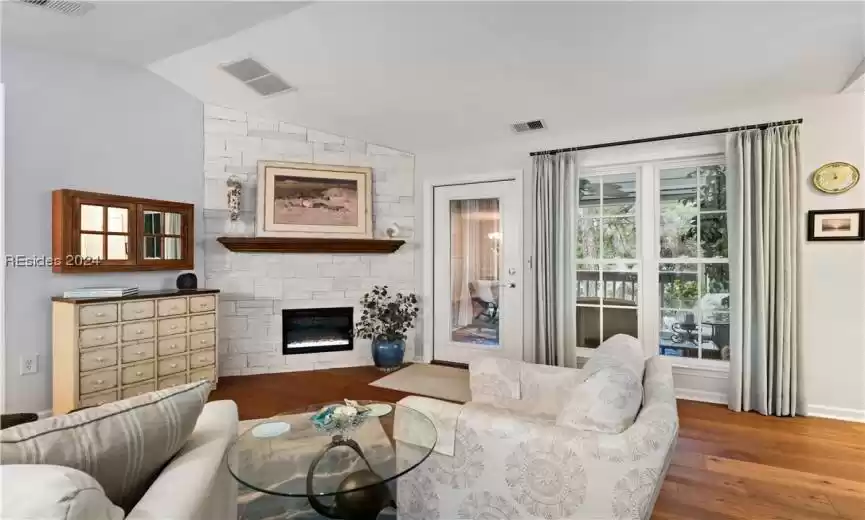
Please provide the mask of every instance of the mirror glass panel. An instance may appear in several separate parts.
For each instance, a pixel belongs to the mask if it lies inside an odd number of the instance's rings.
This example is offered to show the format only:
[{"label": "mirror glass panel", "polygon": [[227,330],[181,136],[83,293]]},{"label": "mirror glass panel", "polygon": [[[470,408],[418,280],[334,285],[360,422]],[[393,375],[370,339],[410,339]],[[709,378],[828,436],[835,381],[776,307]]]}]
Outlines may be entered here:
[{"label": "mirror glass panel", "polygon": [[80,238],[80,255],[85,259],[103,259],[103,235],[97,234],[81,233]]},{"label": "mirror glass panel", "polygon": [[[128,233],[128,209],[126,208],[109,207],[107,210],[108,230],[110,232]],[[111,256],[109,252],[109,259]]]},{"label": "mirror glass panel", "polygon": [[182,259],[181,243],[181,239],[177,237],[165,237],[164,240],[164,254],[163,258],[167,260],[177,260]]},{"label": "mirror glass panel", "polygon": [[147,259],[162,259],[162,243],[160,237],[147,236],[144,240],[144,257]]},{"label": "mirror glass panel", "polygon": [[81,217],[80,229],[86,231],[95,231],[99,232],[104,230],[103,213],[103,206],[89,205],[82,204],[80,207],[80,219]]},{"label": "mirror glass panel", "polygon": [[128,235],[107,235],[107,260],[128,260]]},{"label": "mirror glass panel", "polygon": [[164,217],[164,225],[165,223],[164,232],[167,235],[181,235],[181,215],[176,213],[165,213],[163,219]]},{"label": "mirror glass panel", "polygon": [[163,215],[161,212],[153,211],[144,211],[144,234],[162,234],[162,223]]}]

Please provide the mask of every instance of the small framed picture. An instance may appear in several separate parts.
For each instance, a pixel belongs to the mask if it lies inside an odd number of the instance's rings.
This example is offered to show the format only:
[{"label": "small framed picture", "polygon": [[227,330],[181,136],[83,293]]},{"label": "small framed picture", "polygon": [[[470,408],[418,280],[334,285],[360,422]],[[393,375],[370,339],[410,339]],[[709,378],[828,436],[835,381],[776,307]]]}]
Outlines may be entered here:
[{"label": "small framed picture", "polygon": [[812,210],[808,212],[808,241],[865,241],[865,228],[863,224],[865,220],[865,209],[850,209],[848,210]]}]

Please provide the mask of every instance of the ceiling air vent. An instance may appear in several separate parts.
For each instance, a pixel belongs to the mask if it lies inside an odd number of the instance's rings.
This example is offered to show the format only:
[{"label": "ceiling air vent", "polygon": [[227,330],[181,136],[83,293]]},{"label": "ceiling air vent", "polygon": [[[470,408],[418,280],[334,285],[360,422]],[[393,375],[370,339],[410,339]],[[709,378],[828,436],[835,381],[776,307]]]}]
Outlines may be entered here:
[{"label": "ceiling air vent", "polygon": [[545,124],[543,120],[534,120],[530,121],[522,122],[515,123],[511,125],[514,132],[519,133],[541,130],[546,128]]},{"label": "ceiling air vent", "polygon": [[82,16],[95,7],[92,3],[72,1],[70,0],[16,0],[20,3],[38,7],[71,16]]},{"label": "ceiling air vent", "polygon": [[247,58],[236,62],[220,65],[221,69],[242,82],[260,95],[264,97],[294,90],[295,89],[271,71],[255,60]]}]

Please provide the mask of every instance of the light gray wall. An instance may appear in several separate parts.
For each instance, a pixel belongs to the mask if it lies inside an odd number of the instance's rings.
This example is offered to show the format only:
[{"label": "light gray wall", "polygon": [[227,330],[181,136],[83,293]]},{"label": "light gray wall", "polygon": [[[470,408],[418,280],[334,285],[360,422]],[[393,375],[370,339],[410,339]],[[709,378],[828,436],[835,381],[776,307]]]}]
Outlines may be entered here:
[{"label": "light gray wall", "polygon": [[[97,63],[11,47],[4,43],[2,50],[3,78],[6,88],[6,166],[5,199],[6,255],[51,255],[51,190],[65,188],[188,202],[196,205],[196,236],[202,228],[203,107],[199,101],[147,70],[113,63]],[[88,275],[53,274],[48,268],[6,268],[5,394],[3,411],[41,411],[51,408],[51,296],[73,287],[100,285],[137,285],[143,289],[173,287],[177,272]],[[19,358],[24,353],[39,353],[39,373],[19,376]],[[202,281],[203,249],[197,236],[196,273]]]}]

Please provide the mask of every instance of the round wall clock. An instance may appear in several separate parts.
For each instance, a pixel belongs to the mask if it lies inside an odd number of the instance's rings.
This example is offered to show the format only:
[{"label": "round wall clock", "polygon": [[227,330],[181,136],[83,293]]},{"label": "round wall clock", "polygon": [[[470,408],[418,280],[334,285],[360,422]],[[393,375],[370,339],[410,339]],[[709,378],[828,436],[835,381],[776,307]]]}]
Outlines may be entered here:
[{"label": "round wall clock", "polygon": [[836,194],[843,193],[851,189],[858,183],[860,176],[858,169],[851,164],[843,162],[834,162],[825,164],[816,170],[812,176],[812,181],[815,188],[822,192],[830,194]]}]

